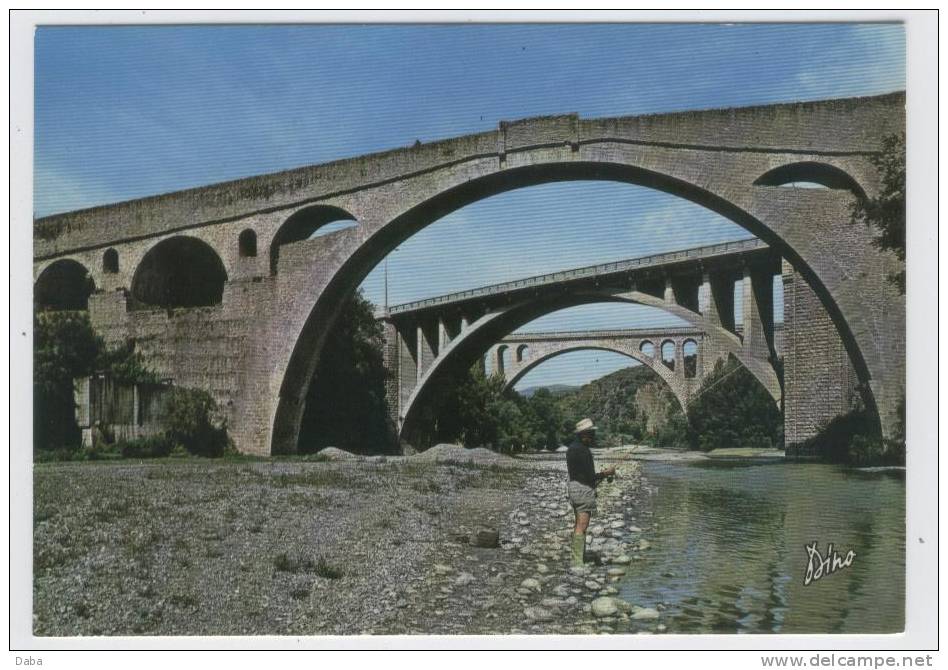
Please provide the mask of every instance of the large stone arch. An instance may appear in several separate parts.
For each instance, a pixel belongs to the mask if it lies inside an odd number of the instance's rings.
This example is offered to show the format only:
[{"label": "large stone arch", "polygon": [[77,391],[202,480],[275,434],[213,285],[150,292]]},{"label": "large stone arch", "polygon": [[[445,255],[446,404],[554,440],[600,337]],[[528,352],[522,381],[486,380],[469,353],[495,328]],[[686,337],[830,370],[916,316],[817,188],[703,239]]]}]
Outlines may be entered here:
[{"label": "large stone arch", "polygon": [[655,373],[669,388],[678,402],[683,412],[687,414],[687,398],[684,394],[684,390],[679,384],[669,369],[652,358],[639,351],[635,347],[623,348],[615,346],[589,345],[579,344],[545,352],[536,358],[531,360],[505,383],[505,388],[512,388],[529,372],[545,362],[562,355],[579,351],[594,350],[612,352],[626,356],[641,363]]},{"label": "large stone arch", "polygon": [[197,237],[180,235],[163,239],[148,250],[137,264],[131,283],[132,307],[137,309],[209,306],[221,303],[225,284],[228,278],[227,272],[221,258],[212,246]]},{"label": "large stone arch", "polygon": [[[854,364],[867,405],[875,409],[877,395],[896,382],[875,337],[877,313],[867,317],[865,304],[850,282],[849,268],[839,266],[840,244],[845,244],[847,260],[854,260],[869,273],[884,279],[886,266],[894,260],[872,248],[867,234],[854,232],[848,222],[852,193],[759,186],[752,183],[774,161],[723,161],[700,155],[686,155],[677,150],[621,144],[615,146],[604,140],[603,145],[591,144],[588,151],[550,148],[532,149],[498,164],[496,157],[473,159],[471,163],[419,175],[412,189],[381,189],[371,207],[363,212],[361,234],[343,231],[334,242],[334,255],[341,260],[333,270],[321,268],[305,280],[314,287],[312,309],[295,311],[285,323],[291,345],[276,362],[277,400],[273,415],[272,443],[280,450],[292,450],[301,415],[301,403],[325,335],[345,295],[354,290],[370,270],[401,242],[442,216],[482,198],[518,188],[556,181],[579,180],[607,180],[646,186],[690,200],[728,218],[761,238],[791,263],[814,290],[836,326]],[[827,232],[824,236],[811,233],[814,225]],[[879,291],[887,291],[883,281],[875,283]],[[887,295],[890,302],[899,298]]]},{"label": "large stone arch", "polygon": [[97,288],[88,268],[78,261],[70,258],[57,260],[47,265],[39,274],[34,283],[34,310],[39,311],[76,311],[87,310],[89,297]]}]

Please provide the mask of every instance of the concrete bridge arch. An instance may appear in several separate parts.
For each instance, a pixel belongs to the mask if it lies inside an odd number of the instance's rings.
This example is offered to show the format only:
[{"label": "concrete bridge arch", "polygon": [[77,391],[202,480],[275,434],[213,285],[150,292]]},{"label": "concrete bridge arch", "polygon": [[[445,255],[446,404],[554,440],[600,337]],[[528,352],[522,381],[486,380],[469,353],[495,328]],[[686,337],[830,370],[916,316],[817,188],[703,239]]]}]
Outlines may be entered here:
[{"label": "concrete bridge arch", "polygon": [[[492,350],[498,355],[501,347],[516,350],[516,346],[502,342],[513,332],[539,317],[564,309],[581,305],[606,302],[644,304],[661,308],[682,318],[702,334],[703,350],[700,365],[709,371],[717,360],[732,355],[750,371],[777,403],[781,402],[781,386],[770,361],[756,359],[737,336],[699,314],[678,305],[662,303],[653,297],[638,291],[604,288],[594,291],[565,291],[492,309],[470,322],[452,338],[442,343],[432,358],[419,364],[417,376],[407,393],[400,392],[396,402],[398,410],[394,420],[401,437],[411,437],[420,411],[432,398],[438,387],[437,379],[463,373]],[[621,352],[644,362],[655,370],[671,387],[679,399],[685,399],[700,380],[700,374],[694,380],[673,374],[661,361],[659,348],[651,360],[639,350],[637,342],[634,352],[623,347]],[[685,337],[678,337],[675,351],[680,354]],[[514,356],[514,370],[518,367]],[[684,407],[688,400],[681,400]]]}]

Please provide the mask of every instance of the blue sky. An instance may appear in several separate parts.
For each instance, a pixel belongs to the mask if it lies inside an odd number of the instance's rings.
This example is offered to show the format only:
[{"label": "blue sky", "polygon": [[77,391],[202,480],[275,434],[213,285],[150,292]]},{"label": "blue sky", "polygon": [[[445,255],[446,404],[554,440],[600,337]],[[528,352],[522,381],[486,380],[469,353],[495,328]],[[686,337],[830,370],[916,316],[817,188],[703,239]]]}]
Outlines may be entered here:
[{"label": "blue sky", "polygon": [[[499,120],[576,111],[586,118],[884,93],[904,88],[904,35],[901,25],[803,24],[714,25],[686,24],[534,25],[114,27],[40,28],[36,34],[34,211],[38,216],[283,169],[495,128]],[[553,270],[749,236],[743,229],[697,206],[668,195],[629,185],[578,182],[534,187],[489,198],[446,216],[402,245],[389,260],[390,302],[394,303]],[[589,306],[551,315],[525,329],[653,326],[677,322],[659,311],[631,306]],[[599,352],[583,352],[556,358],[525,377],[519,386],[585,382],[630,361]],[[362,288],[372,301],[383,302],[382,267],[370,274]]]}]

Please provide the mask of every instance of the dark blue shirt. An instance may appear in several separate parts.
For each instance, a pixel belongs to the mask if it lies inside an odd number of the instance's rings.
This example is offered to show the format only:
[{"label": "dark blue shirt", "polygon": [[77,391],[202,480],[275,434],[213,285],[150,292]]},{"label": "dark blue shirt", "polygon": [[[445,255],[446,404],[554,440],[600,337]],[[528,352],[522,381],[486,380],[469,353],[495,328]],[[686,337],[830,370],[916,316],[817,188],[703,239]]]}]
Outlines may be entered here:
[{"label": "dark blue shirt", "polygon": [[576,481],[594,489],[602,478],[596,474],[591,450],[576,436],[569,446],[566,455],[569,480]]}]

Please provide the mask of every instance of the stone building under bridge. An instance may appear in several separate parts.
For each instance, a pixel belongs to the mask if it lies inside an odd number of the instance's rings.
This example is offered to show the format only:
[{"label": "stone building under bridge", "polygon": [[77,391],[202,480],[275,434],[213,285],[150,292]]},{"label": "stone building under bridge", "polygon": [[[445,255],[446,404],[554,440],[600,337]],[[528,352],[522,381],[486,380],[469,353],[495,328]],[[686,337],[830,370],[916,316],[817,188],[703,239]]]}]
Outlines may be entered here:
[{"label": "stone building under bridge", "polygon": [[82,445],[90,448],[93,444],[93,428],[99,421],[100,428],[109,439],[116,441],[126,441],[155,435],[163,431],[166,407],[171,387],[170,383],[132,382],[120,381],[107,374],[97,374],[92,376],[76,379],[74,383],[76,410],[76,419],[82,434]]}]

